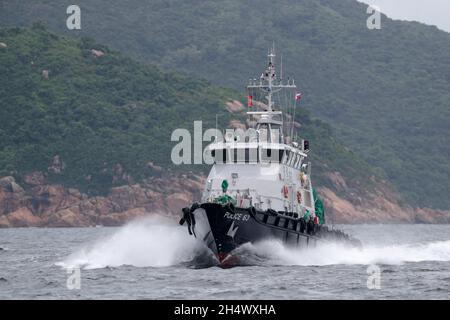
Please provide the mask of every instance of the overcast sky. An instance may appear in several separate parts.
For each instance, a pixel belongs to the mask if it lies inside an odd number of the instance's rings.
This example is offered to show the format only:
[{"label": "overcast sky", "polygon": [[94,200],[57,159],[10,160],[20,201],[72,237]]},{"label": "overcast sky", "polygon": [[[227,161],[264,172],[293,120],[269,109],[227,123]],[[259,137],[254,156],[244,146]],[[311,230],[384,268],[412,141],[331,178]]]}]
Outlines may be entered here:
[{"label": "overcast sky", "polygon": [[379,6],[382,12],[393,19],[408,20],[412,20],[417,21],[431,25],[434,25],[443,30],[450,32],[450,0],[358,0],[358,1],[373,5]]}]

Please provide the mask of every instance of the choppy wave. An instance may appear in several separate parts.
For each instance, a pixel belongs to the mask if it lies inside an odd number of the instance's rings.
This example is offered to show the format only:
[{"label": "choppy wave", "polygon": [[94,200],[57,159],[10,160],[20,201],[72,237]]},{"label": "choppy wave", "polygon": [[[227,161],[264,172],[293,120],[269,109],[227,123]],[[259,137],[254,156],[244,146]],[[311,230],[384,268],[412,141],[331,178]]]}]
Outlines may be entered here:
[{"label": "choppy wave", "polygon": [[259,265],[262,262],[273,265],[288,265],[311,266],[318,266],[344,264],[390,264],[394,265],[409,262],[434,261],[450,261],[450,241],[439,241],[420,244],[401,244],[385,246],[366,245],[362,248],[357,248],[345,246],[337,243],[329,243],[321,244],[315,247],[300,249],[286,247],[281,241],[268,240],[254,244],[247,244],[237,249],[245,264],[251,264],[254,262]]},{"label": "choppy wave", "polygon": [[192,261],[196,256],[201,248],[201,244],[194,238],[188,235],[186,228],[182,228],[171,220],[161,217],[153,217],[135,221],[119,229],[116,233],[109,237],[98,241],[92,245],[84,248],[68,257],[66,260],[56,264],[65,267],[73,267],[77,266],[89,269],[109,267],[116,267],[124,265],[130,265],[140,267],[163,267],[175,265],[185,262]]},{"label": "choppy wave", "polygon": [[[164,267],[183,264],[192,267],[208,267],[218,264],[205,249],[202,243],[189,235],[186,229],[177,225],[173,221],[159,217],[154,217],[131,223],[121,228],[109,238],[103,239],[74,253],[64,261],[56,264],[65,267],[79,266],[89,269],[130,265],[138,267]],[[354,248],[335,243],[326,243],[313,247],[300,249],[287,247],[280,241],[268,240],[253,244],[247,244],[237,249],[235,253],[239,258],[239,265],[278,265],[319,266],[345,264],[401,264],[407,262],[434,261],[450,261],[450,241],[437,241],[419,244],[401,244],[380,246],[367,244],[362,248]]]}]

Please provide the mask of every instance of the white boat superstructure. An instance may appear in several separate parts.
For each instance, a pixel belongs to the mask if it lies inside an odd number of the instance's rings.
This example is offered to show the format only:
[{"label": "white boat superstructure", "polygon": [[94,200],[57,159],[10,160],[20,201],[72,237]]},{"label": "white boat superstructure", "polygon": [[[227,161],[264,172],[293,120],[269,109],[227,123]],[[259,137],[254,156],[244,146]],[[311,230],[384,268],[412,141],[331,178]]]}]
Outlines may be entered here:
[{"label": "white boat superstructure", "polygon": [[[307,160],[307,154],[309,150],[309,142],[305,140],[293,141],[294,127],[298,125],[295,121],[295,104],[293,110],[293,115],[284,115],[281,110],[288,106],[276,105],[277,98],[282,90],[290,90],[293,105],[298,99],[298,94],[294,93],[297,88],[294,81],[289,79],[285,81],[277,76],[275,65],[275,51],[271,49],[268,55],[268,64],[265,71],[258,80],[252,79],[247,87],[249,95],[248,123],[254,124],[245,132],[226,132],[224,141],[217,141],[207,146],[214,159],[214,164],[208,176],[203,195],[202,202],[213,202],[223,194],[221,183],[225,180],[230,182],[227,194],[235,199],[238,207],[244,208],[253,207],[260,210],[271,210],[295,213],[300,217],[308,211],[313,217],[315,212],[311,180],[311,165]],[[257,101],[253,99],[255,92],[260,94],[265,101]],[[254,106],[263,110],[254,111]]]},{"label": "white boat superstructure", "polygon": [[[361,243],[341,231],[330,228],[325,224],[325,213],[323,203],[317,196],[311,184],[311,164],[307,160],[309,145],[308,140],[299,140],[294,137],[294,129],[300,126],[295,120],[295,112],[296,102],[302,97],[296,90],[294,79],[285,81],[277,76],[274,62],[275,54],[273,48],[268,55],[268,66],[259,79],[251,79],[247,87],[249,95],[248,130],[227,130],[222,141],[217,138],[207,148],[215,162],[206,181],[201,203],[195,203],[182,209],[181,225],[187,224],[188,233],[203,240],[222,266],[236,265],[240,255],[234,250],[245,243],[253,243],[268,239],[277,239],[288,245],[301,248],[315,245],[319,241],[339,241],[352,246],[360,247]],[[283,96],[288,98],[281,103]],[[283,94],[287,90],[291,94]]]}]

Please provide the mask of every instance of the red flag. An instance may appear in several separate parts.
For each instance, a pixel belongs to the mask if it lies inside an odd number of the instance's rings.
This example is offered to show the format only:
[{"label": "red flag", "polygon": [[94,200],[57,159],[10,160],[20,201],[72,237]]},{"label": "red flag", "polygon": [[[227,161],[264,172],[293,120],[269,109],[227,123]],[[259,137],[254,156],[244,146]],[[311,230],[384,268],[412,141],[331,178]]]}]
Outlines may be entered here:
[{"label": "red flag", "polygon": [[250,94],[248,97],[248,107],[252,107],[253,105],[253,101],[252,100],[253,98]]},{"label": "red flag", "polygon": [[295,96],[295,100],[297,101],[301,100],[302,96],[302,94],[301,93],[297,93]]}]

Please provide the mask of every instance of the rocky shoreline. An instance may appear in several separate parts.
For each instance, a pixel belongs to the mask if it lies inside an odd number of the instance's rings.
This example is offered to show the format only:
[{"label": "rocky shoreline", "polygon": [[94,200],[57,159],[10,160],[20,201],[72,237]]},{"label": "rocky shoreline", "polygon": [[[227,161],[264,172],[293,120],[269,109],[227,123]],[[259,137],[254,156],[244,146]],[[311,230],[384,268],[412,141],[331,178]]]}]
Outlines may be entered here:
[{"label": "rocky shoreline", "polygon": [[401,223],[440,224],[450,224],[450,211],[437,210],[426,208],[415,208],[407,206],[402,206],[394,194],[386,196],[386,194],[381,195],[376,193],[371,194],[364,198],[357,198],[352,201],[346,200],[345,198],[337,196],[335,192],[327,188],[319,188],[318,190],[324,201],[327,212],[328,222],[347,224],[371,224],[394,223],[403,224]]},{"label": "rocky shoreline", "polygon": [[[136,184],[119,186],[112,188],[107,196],[89,197],[76,189],[44,183],[41,179],[24,179],[28,182],[26,189],[19,185],[14,178],[9,176],[0,179],[0,228],[17,227],[85,227],[101,225],[106,226],[119,226],[135,218],[157,213],[174,216],[178,216],[181,209],[199,198],[203,183],[203,178],[194,176],[187,178],[155,178],[147,185]],[[39,177],[41,173],[33,173],[34,177]]]},{"label": "rocky shoreline", "polygon": [[[194,175],[175,177],[155,178],[145,184],[130,184],[112,188],[107,196],[100,196],[90,197],[76,189],[65,187],[61,185],[47,184],[41,172],[35,172],[25,177],[23,186],[19,185],[12,176],[0,178],[0,228],[25,227],[73,227],[108,226],[120,226],[133,219],[154,214],[163,214],[175,217],[179,216],[181,208],[187,206],[200,198],[204,181],[204,177]],[[323,197],[327,210],[328,222],[339,223],[450,223],[450,211],[444,211],[406,207],[401,206],[395,194],[381,187],[366,197],[351,196],[347,197],[339,196],[329,188],[319,188],[319,194]],[[346,200],[351,197],[352,201]]]}]

